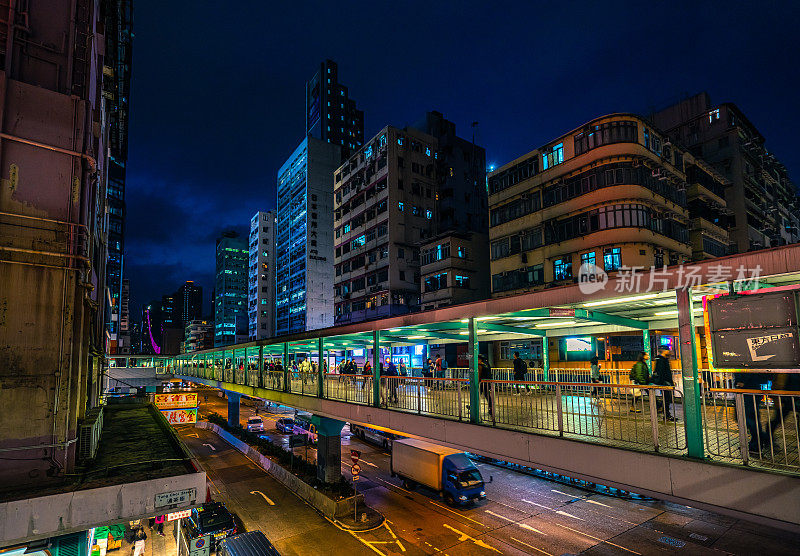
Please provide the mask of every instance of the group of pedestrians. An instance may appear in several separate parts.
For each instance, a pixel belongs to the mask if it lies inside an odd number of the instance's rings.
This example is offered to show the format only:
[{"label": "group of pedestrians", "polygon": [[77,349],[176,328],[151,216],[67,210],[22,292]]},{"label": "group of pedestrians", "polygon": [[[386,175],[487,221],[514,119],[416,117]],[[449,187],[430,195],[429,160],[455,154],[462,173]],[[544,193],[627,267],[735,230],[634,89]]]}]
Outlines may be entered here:
[{"label": "group of pedestrians", "polygon": [[[671,388],[661,390],[662,398],[657,406],[657,410],[663,409],[666,421],[677,421],[671,410],[674,399],[673,394],[674,383],[668,357],[671,352],[669,348],[662,348],[657,356],[651,375],[647,362],[650,356],[645,352],[641,352],[630,371],[629,377],[634,385],[647,385],[666,386]],[[630,409],[631,413],[641,413],[642,409],[637,406],[637,400],[643,399],[644,389],[633,388],[631,391],[634,401]],[[649,395],[654,395],[654,389],[649,389]]]}]

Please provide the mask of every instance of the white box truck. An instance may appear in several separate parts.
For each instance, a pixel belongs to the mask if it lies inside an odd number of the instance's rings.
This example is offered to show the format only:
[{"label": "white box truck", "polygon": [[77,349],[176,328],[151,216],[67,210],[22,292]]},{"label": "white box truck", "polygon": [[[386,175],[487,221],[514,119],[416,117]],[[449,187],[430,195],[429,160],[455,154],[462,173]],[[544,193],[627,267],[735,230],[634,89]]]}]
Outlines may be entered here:
[{"label": "white box truck", "polygon": [[464,452],[416,439],[407,438],[395,440],[392,445],[391,466],[391,475],[400,477],[407,489],[412,490],[419,484],[442,494],[445,501],[451,505],[462,505],[485,498],[484,482],[480,472]]}]

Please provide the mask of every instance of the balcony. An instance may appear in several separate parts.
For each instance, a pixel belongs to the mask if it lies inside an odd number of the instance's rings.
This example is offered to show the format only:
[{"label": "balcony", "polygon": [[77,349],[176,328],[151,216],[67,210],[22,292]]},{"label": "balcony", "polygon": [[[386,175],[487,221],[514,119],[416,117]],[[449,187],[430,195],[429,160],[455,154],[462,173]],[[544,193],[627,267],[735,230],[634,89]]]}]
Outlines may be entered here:
[{"label": "balcony", "polygon": [[206,501],[206,476],[193,461],[160,411],[143,399],[125,398],[123,402],[104,406],[98,443],[90,447],[79,442],[78,451],[89,455],[95,450],[94,457],[63,478],[43,479],[38,487],[27,486],[23,489],[7,489],[0,493],[0,542],[2,546],[87,530],[92,527],[122,522],[196,507]]}]

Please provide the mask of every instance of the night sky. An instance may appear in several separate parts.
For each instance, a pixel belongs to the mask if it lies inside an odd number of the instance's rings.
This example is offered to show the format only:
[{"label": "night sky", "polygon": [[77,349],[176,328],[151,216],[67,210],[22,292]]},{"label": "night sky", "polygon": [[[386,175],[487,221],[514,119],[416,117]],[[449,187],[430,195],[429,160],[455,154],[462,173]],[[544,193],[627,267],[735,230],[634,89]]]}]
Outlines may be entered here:
[{"label": "night sky", "polygon": [[468,138],[470,121],[480,122],[477,141],[486,148],[489,164],[503,164],[595,117],[612,112],[646,113],[697,92],[708,91],[714,103],[733,102],[739,106],[767,139],[767,147],[785,163],[796,183],[800,182],[798,87],[800,83],[800,43],[797,38],[800,10],[798,3],[690,2],[629,3],[603,2],[290,2],[236,2],[135,0],[132,97],[129,143],[125,276],[131,279],[133,311],[191,279],[204,286],[206,315],[211,313],[210,297],[214,270],[214,240],[222,229],[235,228],[246,234],[252,214],[275,207],[276,172],[304,135],[304,85],[326,57],[339,63],[339,77],[364,113],[367,139],[387,124],[402,126],[417,121],[426,110],[440,110]]}]

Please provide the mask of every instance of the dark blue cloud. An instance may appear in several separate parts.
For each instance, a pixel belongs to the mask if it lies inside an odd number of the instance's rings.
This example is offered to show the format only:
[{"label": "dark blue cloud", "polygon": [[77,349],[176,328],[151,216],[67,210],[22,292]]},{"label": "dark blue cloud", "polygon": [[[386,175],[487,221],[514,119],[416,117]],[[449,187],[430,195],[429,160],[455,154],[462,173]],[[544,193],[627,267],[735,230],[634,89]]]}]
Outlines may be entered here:
[{"label": "dark blue cloud", "polygon": [[134,68],[130,137],[127,267],[136,304],[165,293],[187,278],[198,280],[210,291],[215,235],[226,226],[245,229],[253,212],[274,208],[276,171],[302,138],[304,127],[304,82],[326,56],[339,62],[340,77],[365,113],[367,137],[388,123],[403,125],[417,120],[424,110],[439,109],[466,134],[472,121],[480,121],[478,139],[486,148],[489,162],[503,163],[596,116],[617,111],[648,112],[684,94],[708,90],[714,102],[736,102],[766,137],[768,146],[798,178],[800,141],[795,130],[800,114],[796,94],[800,80],[795,31],[800,20],[795,2],[772,3],[767,7],[743,3],[519,2],[377,2],[227,3],[136,0]]}]

